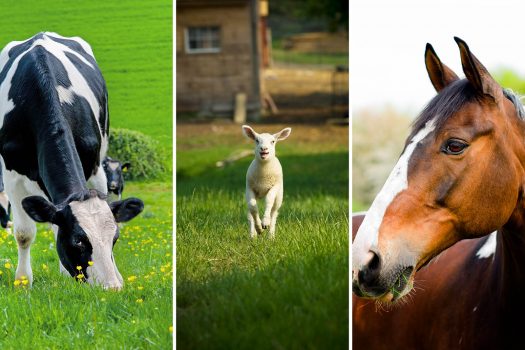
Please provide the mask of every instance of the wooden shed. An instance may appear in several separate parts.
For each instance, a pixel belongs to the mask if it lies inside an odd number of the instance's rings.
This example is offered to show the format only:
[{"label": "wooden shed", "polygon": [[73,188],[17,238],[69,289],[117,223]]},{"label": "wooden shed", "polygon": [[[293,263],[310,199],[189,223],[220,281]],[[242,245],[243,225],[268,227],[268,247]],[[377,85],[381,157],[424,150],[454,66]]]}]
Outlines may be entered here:
[{"label": "wooden shed", "polygon": [[235,108],[236,95],[245,94],[247,114],[253,118],[258,118],[261,108],[261,32],[261,10],[266,11],[268,2],[256,0],[177,0],[176,5],[176,74],[176,94],[177,112],[197,112],[202,115],[217,116],[231,116]]}]

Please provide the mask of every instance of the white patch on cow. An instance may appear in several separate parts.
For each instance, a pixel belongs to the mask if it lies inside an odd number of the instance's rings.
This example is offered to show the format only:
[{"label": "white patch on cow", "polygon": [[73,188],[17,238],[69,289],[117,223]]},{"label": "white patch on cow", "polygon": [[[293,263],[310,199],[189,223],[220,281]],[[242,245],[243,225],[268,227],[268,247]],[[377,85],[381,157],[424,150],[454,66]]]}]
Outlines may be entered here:
[{"label": "white patch on cow", "polygon": [[420,130],[416,134],[409,143],[390,174],[381,190],[374,200],[363,221],[358,231],[354,241],[352,249],[353,255],[353,265],[354,271],[358,271],[362,265],[367,263],[366,259],[367,255],[371,248],[377,246],[379,230],[381,224],[386,210],[396,195],[408,187],[407,170],[408,172],[408,164],[416,145],[435,129],[434,120],[431,120]]},{"label": "white patch on cow", "polygon": [[58,92],[59,100],[61,104],[67,103],[68,104],[72,104],[74,100],[74,95],[71,89],[67,87],[67,89],[60,85],[59,84],[56,88],[57,92]]},{"label": "white patch on cow", "polygon": [[103,169],[102,165],[99,165],[99,166],[96,173],[89,178],[87,182],[88,183],[88,187],[91,188],[95,189],[102,193],[107,195],[108,190],[107,185],[107,178],[104,170]]},{"label": "white patch on cow", "polygon": [[491,257],[495,253],[497,245],[497,231],[493,231],[490,235],[481,248],[477,251],[476,255],[479,259]]},{"label": "white patch on cow", "polygon": [[107,202],[97,197],[94,197],[82,202],[74,201],[69,204],[73,213],[79,224],[86,234],[93,248],[92,259],[94,264],[88,270],[88,282],[100,284],[107,288],[113,288],[120,289],[123,283],[119,280],[117,273],[118,272],[112,256],[113,239],[116,233],[117,225],[112,213]]},{"label": "white patch on cow", "polygon": [[81,45],[84,50],[87,53],[94,58],[95,58],[91,47],[88,43],[81,38],[76,36],[77,37],[67,37],[61,36],[61,35],[54,32],[45,32],[45,35],[56,38],[64,39],[68,40],[72,40],[76,42]]},{"label": "white patch on cow", "polygon": [[110,162],[112,161],[108,162],[108,165],[110,169],[114,171],[117,170],[117,169],[119,165],[119,163],[117,162]]},{"label": "white patch on cow", "polygon": [[8,194],[7,196],[6,192],[0,192],[0,205],[7,213],[9,203]]}]

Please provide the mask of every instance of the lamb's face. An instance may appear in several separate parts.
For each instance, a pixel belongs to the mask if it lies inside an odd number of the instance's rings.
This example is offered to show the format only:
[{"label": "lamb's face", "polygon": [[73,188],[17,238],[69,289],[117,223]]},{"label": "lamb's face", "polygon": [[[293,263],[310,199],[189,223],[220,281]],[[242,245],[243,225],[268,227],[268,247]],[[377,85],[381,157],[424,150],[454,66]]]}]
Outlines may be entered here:
[{"label": "lamb's face", "polygon": [[275,134],[264,133],[260,134],[256,133],[252,128],[244,124],[242,128],[245,135],[249,138],[255,141],[255,154],[256,158],[262,161],[267,161],[275,157],[275,148],[277,141],[286,139],[291,133],[291,128],[286,128]]},{"label": "lamb's face", "polygon": [[255,153],[258,158],[263,161],[266,161],[275,157],[275,151],[276,139],[273,135],[266,133],[258,134],[255,140]]}]

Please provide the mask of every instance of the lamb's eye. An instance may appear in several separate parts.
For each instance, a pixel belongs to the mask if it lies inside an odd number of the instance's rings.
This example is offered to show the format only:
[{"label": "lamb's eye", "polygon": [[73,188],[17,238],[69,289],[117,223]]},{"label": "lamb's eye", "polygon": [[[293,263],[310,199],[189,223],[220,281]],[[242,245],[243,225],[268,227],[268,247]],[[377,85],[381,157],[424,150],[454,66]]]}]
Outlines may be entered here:
[{"label": "lamb's eye", "polygon": [[458,155],[464,152],[465,149],[469,146],[468,143],[458,139],[448,139],[442,147],[442,152],[449,155]]},{"label": "lamb's eye", "polygon": [[259,140],[257,139],[255,140],[257,144],[259,144]]},{"label": "lamb's eye", "polygon": [[275,144],[275,141],[271,141],[271,144]]}]

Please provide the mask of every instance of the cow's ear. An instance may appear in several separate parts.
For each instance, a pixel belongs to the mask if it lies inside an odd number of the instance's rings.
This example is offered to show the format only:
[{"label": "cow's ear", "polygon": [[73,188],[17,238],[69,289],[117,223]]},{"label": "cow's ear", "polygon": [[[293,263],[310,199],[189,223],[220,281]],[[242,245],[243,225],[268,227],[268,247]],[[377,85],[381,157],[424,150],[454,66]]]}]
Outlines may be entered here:
[{"label": "cow's ear", "polygon": [[144,208],[144,205],[141,199],[135,198],[129,198],[127,199],[110,203],[110,207],[113,214],[115,218],[116,222],[126,222],[132,219],[142,212]]},{"label": "cow's ear", "polygon": [[54,204],[48,201],[44,198],[40,196],[31,196],[23,199],[22,204],[24,210],[34,221],[43,223],[46,222],[57,224],[57,209]]},{"label": "cow's ear", "polygon": [[130,169],[131,165],[129,162],[127,162],[123,164],[122,165],[121,167],[122,171],[126,172]]}]

